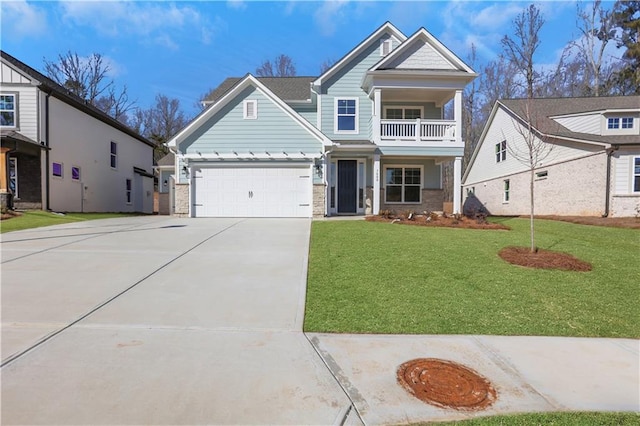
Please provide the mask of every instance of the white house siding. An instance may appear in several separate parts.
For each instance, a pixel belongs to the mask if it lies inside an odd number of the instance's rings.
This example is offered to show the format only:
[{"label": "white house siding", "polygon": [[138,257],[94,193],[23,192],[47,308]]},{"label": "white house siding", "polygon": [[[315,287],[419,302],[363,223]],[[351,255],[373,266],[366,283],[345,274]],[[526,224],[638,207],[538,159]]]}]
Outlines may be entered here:
[{"label": "white house siding", "polygon": [[412,45],[407,47],[405,51],[386,66],[386,68],[395,69],[422,69],[425,63],[430,64],[430,68],[434,69],[451,70],[457,69],[430,45],[422,40],[416,40]]},{"label": "white house siding", "polygon": [[[372,43],[369,47],[358,55],[324,83],[321,88],[322,98],[321,104],[322,126],[321,131],[331,139],[370,139],[370,121],[372,114],[372,101],[361,88],[362,79],[367,70],[381,60],[380,51],[380,40],[388,39],[389,35],[385,34]],[[358,98],[359,107],[358,112],[358,133],[334,133],[335,122],[335,98],[353,98]]]},{"label": "white house siding", "polygon": [[[262,155],[266,152],[281,154],[284,152],[299,155],[301,151],[307,154],[319,154],[323,149],[322,143],[272,101],[255,88],[249,87],[243,91],[184,141],[180,145],[181,152],[187,154],[194,154],[199,152],[203,154],[238,152],[244,154],[251,152]],[[243,119],[243,100],[257,100],[257,119]]]},{"label": "white house siding", "polygon": [[633,172],[634,158],[640,157],[640,149],[632,150],[625,150],[615,151],[612,157],[612,195],[610,212],[611,216],[621,217],[640,216],[640,192],[633,192],[633,184],[634,176]]},{"label": "white house siding", "polygon": [[35,141],[39,141],[38,128],[38,117],[37,98],[38,89],[30,85],[23,85],[5,84],[4,81],[0,88],[0,92],[4,94],[17,94],[17,106],[18,110],[17,119],[17,126],[14,130]]},{"label": "white house siding", "polygon": [[[515,119],[502,109],[498,109],[475,159],[474,166],[469,172],[464,182],[467,186],[486,181],[492,178],[512,175],[527,170],[528,166],[514,157],[514,151],[524,156],[528,152],[522,135],[518,132]],[[587,153],[593,153],[603,150],[600,146],[593,145],[565,143],[547,144],[552,147],[549,154],[542,163],[542,167],[582,157]],[[507,159],[496,163],[495,145],[505,140],[507,141]]]},{"label": "white house siding", "polygon": [[0,70],[0,80],[2,83],[13,84],[22,84],[24,85],[31,84],[31,80],[29,78],[5,63],[1,63]]},{"label": "white house siding", "polygon": [[[602,152],[540,168],[536,172],[547,171],[547,178],[536,178],[534,185],[535,207],[535,215],[568,215],[599,216],[604,214],[605,209],[606,153]],[[518,173],[505,175],[495,179],[472,183],[466,183],[463,187],[463,195],[466,201],[468,191],[474,191],[476,199],[493,215],[527,215],[530,211],[530,195],[529,190],[530,174],[526,171]],[[510,198],[508,203],[503,202],[505,178],[510,181]]]},{"label": "white house siding", "polygon": [[589,114],[575,116],[555,118],[554,120],[564,127],[573,132],[583,133],[600,135],[602,133],[601,128],[601,113],[593,113]]},{"label": "white house siding", "polygon": [[[153,179],[135,174],[133,168],[138,167],[148,172],[152,172],[152,147],[51,96],[49,105],[50,123],[49,129],[50,165],[54,162],[63,164],[63,178],[53,177],[50,168],[50,208],[55,211],[116,212],[126,212],[141,211],[147,213],[153,213]],[[110,168],[110,144],[113,141],[117,143],[117,169]],[[126,203],[126,179],[132,179],[132,203]],[[80,167],[81,177],[79,182],[71,179],[71,167]]]}]

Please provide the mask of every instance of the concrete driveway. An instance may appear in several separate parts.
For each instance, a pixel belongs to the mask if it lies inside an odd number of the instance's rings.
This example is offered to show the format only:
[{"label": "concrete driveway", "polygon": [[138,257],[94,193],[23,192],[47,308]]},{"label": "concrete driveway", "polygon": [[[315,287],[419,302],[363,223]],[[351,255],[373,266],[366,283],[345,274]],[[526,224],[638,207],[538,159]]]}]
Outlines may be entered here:
[{"label": "concrete driveway", "polygon": [[342,422],[351,403],[301,331],[304,311],[306,269],[310,224],[309,220],[245,219],[183,219],[160,217],[136,217],[77,223],[2,235],[2,424],[330,424]]}]

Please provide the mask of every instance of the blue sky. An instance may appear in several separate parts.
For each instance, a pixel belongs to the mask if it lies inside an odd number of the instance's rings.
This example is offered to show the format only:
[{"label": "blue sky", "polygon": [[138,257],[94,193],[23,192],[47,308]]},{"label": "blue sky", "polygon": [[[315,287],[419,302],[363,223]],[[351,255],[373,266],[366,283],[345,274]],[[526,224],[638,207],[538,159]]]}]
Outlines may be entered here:
[{"label": "blue sky", "polygon": [[[158,92],[179,99],[186,114],[193,115],[197,112],[195,104],[199,96],[229,76],[241,76],[254,71],[263,61],[284,53],[293,58],[298,75],[318,75],[322,61],[339,59],[388,19],[408,36],[421,27],[425,28],[465,61],[468,57],[471,43],[476,44],[480,61],[491,61],[501,51],[500,38],[511,31],[511,21],[531,2],[509,1],[329,1],[325,2],[295,1],[266,2],[248,1],[47,1],[1,0],[1,49],[42,72],[44,58],[52,60],[69,49],[84,57],[94,52],[102,54],[108,61],[113,79],[120,85],[126,84],[131,97],[143,108],[150,106]],[[563,47],[577,37],[575,1],[537,1],[546,21],[541,34],[542,43],[536,60],[539,65],[556,63]],[[613,2],[604,4],[609,9]]]}]

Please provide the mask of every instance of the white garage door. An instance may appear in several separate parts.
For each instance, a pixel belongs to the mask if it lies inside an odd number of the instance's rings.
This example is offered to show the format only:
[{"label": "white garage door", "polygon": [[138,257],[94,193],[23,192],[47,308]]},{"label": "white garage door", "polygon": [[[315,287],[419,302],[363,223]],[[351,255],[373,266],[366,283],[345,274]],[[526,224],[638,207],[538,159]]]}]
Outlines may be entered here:
[{"label": "white garage door", "polygon": [[196,217],[312,217],[312,187],[310,166],[304,165],[299,167],[238,167],[193,168],[195,185],[193,206]]}]

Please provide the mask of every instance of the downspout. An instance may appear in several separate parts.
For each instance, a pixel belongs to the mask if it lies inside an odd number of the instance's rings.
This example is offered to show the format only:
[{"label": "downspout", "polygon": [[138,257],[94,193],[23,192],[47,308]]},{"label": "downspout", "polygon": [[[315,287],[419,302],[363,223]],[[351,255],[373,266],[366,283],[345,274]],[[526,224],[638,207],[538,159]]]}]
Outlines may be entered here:
[{"label": "downspout", "polygon": [[615,145],[608,149],[607,150],[606,172],[605,205],[605,209],[604,213],[601,217],[608,217],[610,213],[610,205],[611,183],[611,158],[614,152],[618,150],[619,146]]},{"label": "downspout", "polygon": [[45,147],[47,148],[45,151],[45,171],[46,175],[45,182],[45,210],[50,210],[50,175],[49,171],[50,163],[49,135],[50,130],[49,121],[50,120],[49,113],[49,103],[50,93],[47,93],[45,99]]}]

